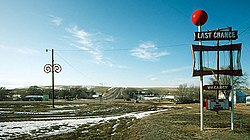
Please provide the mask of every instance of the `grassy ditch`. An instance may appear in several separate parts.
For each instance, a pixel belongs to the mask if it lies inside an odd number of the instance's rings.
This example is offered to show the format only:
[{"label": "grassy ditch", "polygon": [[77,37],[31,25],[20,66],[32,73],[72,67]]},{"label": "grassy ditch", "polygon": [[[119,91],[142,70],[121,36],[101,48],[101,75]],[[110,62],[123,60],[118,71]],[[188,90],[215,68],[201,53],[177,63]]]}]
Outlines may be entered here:
[{"label": "grassy ditch", "polygon": [[[216,112],[208,111],[204,111],[204,120],[205,130],[202,132],[200,131],[199,106],[197,103],[192,105],[184,105],[189,107],[178,108],[174,109],[164,112],[148,116],[142,119],[137,120],[132,118],[124,118],[120,120],[115,120],[92,126],[90,125],[87,126],[85,125],[76,130],[76,131],[64,134],[42,138],[40,139],[70,139],[68,138],[81,139],[94,140],[98,139],[119,140],[151,140],[174,139],[221,139],[225,140],[232,139],[237,139],[246,140],[250,139],[250,106],[244,105],[236,106],[235,111],[235,116],[234,131],[230,130],[230,111],[220,111],[218,115]],[[241,129],[240,127],[240,121],[241,117],[243,120],[243,124]],[[115,125],[115,129],[113,129]]]}]

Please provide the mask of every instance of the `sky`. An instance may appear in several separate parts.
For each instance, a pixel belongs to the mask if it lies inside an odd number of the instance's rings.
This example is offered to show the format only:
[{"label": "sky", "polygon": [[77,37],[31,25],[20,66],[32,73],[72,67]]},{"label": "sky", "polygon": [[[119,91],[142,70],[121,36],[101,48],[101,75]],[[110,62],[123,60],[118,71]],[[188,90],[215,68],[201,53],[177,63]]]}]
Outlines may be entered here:
[{"label": "sky", "polygon": [[[193,34],[198,29],[191,21],[191,16],[195,10],[202,9],[206,11],[208,15],[208,21],[202,27],[203,31],[227,27],[229,26],[238,31],[239,38],[232,43],[242,43],[242,48],[241,63],[243,71],[250,74],[250,66],[249,62],[250,52],[250,28],[250,23],[249,0],[242,0],[238,1],[230,0],[118,0],[6,0],[0,0],[0,68],[0,86],[8,88],[26,87],[35,85],[40,86],[51,86],[51,73],[48,74],[43,71],[45,64],[51,63],[51,50],[54,49],[55,55],[55,63],[60,64],[62,68],[61,72],[55,74],[55,85],[84,85],[107,86],[134,87],[177,87],[181,84],[195,85],[199,86],[199,77],[192,77],[192,66],[193,62],[191,52],[191,45],[199,42],[194,41]],[[209,45],[215,45],[215,41],[205,42]],[[222,41],[221,45],[229,44],[226,41]],[[208,75],[204,80],[209,79]]]}]

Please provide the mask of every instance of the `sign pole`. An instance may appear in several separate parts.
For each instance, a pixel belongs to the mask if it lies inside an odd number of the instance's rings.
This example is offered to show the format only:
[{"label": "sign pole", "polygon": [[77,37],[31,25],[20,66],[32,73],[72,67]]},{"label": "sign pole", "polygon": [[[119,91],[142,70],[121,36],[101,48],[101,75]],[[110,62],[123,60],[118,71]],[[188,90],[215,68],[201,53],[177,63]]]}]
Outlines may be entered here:
[{"label": "sign pole", "polygon": [[[198,28],[198,33],[201,33],[201,26],[205,24],[208,18],[208,17],[207,13],[203,10],[196,10],[192,15],[192,20],[193,24],[197,26]],[[200,129],[202,132],[204,128],[203,123],[203,109],[204,111],[203,106],[203,72],[200,76]],[[203,65],[202,54],[202,50],[200,50],[200,70],[203,71]],[[199,46],[201,47],[202,45],[202,41],[203,40],[199,39]]]},{"label": "sign pole", "polygon": [[[216,70],[219,71],[220,62],[219,59],[220,61],[219,54],[219,50],[217,50],[216,55],[216,61],[217,65],[216,63],[217,67],[216,65]],[[220,81],[219,76],[219,72],[216,76],[217,85],[220,85],[220,82],[219,79]],[[219,99],[219,90],[217,90],[216,95],[216,99]],[[219,40],[216,41],[216,46],[220,47],[219,46]],[[216,114],[219,114],[219,110],[215,111],[218,113]]]},{"label": "sign pole", "polygon": [[[203,75],[201,75],[200,78],[200,129],[202,132],[204,128],[203,123],[203,119],[204,121],[203,116],[203,109],[204,111],[203,106]],[[200,51],[200,69],[202,70],[203,68],[202,51]],[[199,25],[198,28],[198,32],[201,32],[201,25]],[[202,42],[203,41],[199,40],[199,45],[202,46]]]},{"label": "sign pole", "polygon": [[233,76],[231,76],[230,79],[232,85],[231,96],[231,130],[234,130],[234,95],[233,82]]},{"label": "sign pole", "polygon": [[[220,71],[219,70],[219,66],[220,66],[219,62],[220,64],[219,59],[219,50],[217,50],[216,57],[217,61],[216,59],[217,66],[216,70]],[[217,74],[216,77],[217,84],[220,84],[219,79],[220,81],[219,77],[219,74]],[[219,90],[217,90],[216,99],[218,99],[219,95]],[[219,46],[219,40],[216,41],[216,46],[220,47]],[[217,113],[218,115],[218,112]]]},{"label": "sign pole", "polygon": [[[230,82],[232,87],[231,94],[231,130],[234,130],[234,94],[233,79],[233,75],[231,75],[230,78]],[[233,70],[233,54],[231,49],[230,52],[230,70]],[[230,45],[232,45],[232,40],[230,40]],[[232,29],[232,27],[230,27],[229,30],[230,32]]]}]

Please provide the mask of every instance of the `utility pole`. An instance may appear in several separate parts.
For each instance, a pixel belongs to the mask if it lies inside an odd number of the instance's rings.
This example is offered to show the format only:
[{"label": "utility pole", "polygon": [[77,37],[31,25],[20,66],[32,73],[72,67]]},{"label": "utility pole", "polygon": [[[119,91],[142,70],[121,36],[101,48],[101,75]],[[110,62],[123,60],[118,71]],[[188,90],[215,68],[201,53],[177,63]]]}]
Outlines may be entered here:
[{"label": "utility pole", "polygon": [[51,61],[52,67],[51,66],[52,69],[52,94],[53,106],[54,109],[54,49],[52,49],[52,63]]},{"label": "utility pole", "polygon": [[[51,57],[51,64],[46,64],[44,67],[44,72],[46,73],[50,73],[51,71],[52,75],[52,94],[53,108],[55,108],[54,103],[54,93],[55,95],[54,86],[54,75],[55,71],[57,73],[61,72],[62,68],[59,64],[54,64],[54,49],[52,49],[51,52],[52,52]],[[50,50],[46,49],[46,53],[47,52]]]}]

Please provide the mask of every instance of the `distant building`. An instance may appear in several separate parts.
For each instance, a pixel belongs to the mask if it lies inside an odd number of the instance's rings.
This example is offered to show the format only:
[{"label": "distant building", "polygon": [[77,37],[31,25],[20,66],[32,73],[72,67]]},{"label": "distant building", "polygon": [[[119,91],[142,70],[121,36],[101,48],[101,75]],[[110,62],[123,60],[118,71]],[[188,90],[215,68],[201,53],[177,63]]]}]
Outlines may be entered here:
[{"label": "distant building", "polygon": [[76,98],[72,96],[65,96],[65,98],[67,101],[71,101],[76,100]]},{"label": "distant building", "polygon": [[148,97],[146,96],[150,97],[154,97],[155,95],[152,93],[153,92],[147,89],[144,89],[138,92],[140,93],[138,94]]},{"label": "distant building", "polygon": [[99,98],[100,98],[100,95],[102,94],[94,94],[93,93],[92,98],[96,98],[94,99]]},{"label": "distant building", "polygon": [[246,99],[246,103],[250,104],[250,96],[247,96]]},{"label": "distant building", "polygon": [[49,99],[49,95],[42,95],[44,96],[38,95],[27,95],[29,96],[25,96],[23,100],[24,101],[48,101]]},{"label": "distant building", "polygon": [[234,99],[236,104],[239,103],[246,103],[246,94],[244,92],[240,91],[237,90],[235,96],[234,94]]},{"label": "distant building", "polygon": [[12,94],[12,99],[13,101],[17,101],[21,100],[21,95],[19,94],[14,94],[13,96]]},{"label": "distant building", "polygon": [[[237,90],[234,92],[234,104],[242,103],[246,103],[246,94],[244,92]],[[229,101],[231,101],[231,95],[229,98]]]},{"label": "distant building", "polygon": [[[241,103],[246,103],[246,94],[243,92],[239,90],[236,90],[234,93],[234,104]],[[219,95],[219,99],[226,99],[226,98],[223,93],[220,93]],[[231,101],[231,96],[229,96],[229,101]]]}]

